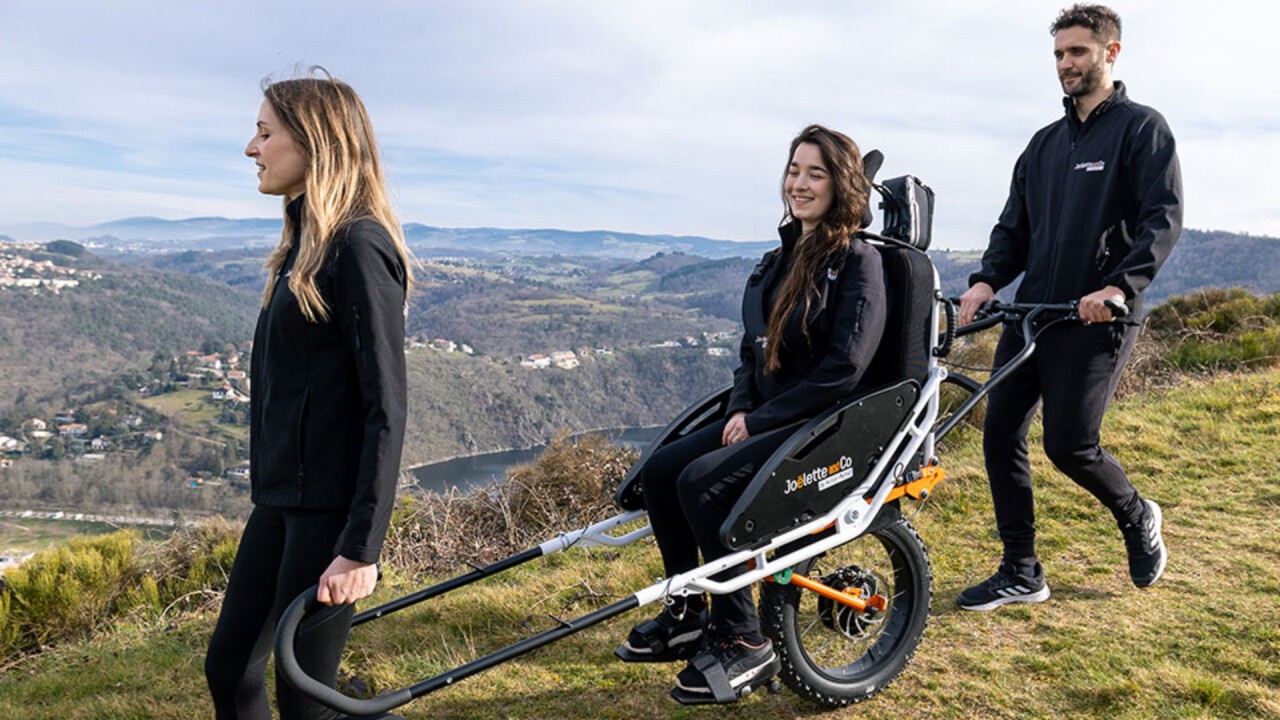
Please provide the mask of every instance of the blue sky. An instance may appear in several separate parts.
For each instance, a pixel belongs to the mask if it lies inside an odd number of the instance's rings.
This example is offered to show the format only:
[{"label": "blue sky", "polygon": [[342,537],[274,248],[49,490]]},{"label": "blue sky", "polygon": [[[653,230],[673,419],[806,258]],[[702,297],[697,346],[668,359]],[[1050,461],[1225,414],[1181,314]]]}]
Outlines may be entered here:
[{"label": "blue sky", "polygon": [[[735,240],[768,239],[781,213],[778,184],[789,138],[808,122],[824,122],[888,156],[882,177],[911,172],[939,193],[934,236],[939,247],[981,248],[1006,195],[1011,167],[1032,133],[1061,113],[1047,26],[1063,2],[875,0],[794,4],[748,0],[604,2],[586,0],[251,3],[0,1],[0,229],[38,220],[84,225],[136,215],[266,217],[279,213],[278,201],[257,194],[253,163],[241,154],[253,128],[263,76],[288,76],[296,66],[319,63],[360,90],[375,120],[401,219],[438,226],[546,227],[696,235]],[[1280,105],[1270,54],[1280,9],[1250,0],[1132,0],[1113,4],[1126,24],[1117,73],[1134,99],[1160,109],[1179,139],[1190,227],[1280,236]]]}]

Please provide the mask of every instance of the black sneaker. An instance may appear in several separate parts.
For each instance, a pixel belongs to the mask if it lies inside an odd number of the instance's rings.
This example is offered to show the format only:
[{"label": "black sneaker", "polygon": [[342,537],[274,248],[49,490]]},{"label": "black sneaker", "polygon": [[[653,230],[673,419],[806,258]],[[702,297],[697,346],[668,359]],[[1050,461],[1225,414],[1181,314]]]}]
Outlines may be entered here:
[{"label": "black sneaker", "polygon": [[1145,513],[1138,523],[1130,523],[1121,528],[1127,549],[1129,570],[1133,583],[1138,587],[1148,587],[1155,583],[1163,573],[1167,560],[1167,553],[1162,537],[1162,514],[1160,506],[1152,500],[1144,499]]},{"label": "black sneaker", "polygon": [[627,662],[667,662],[689,658],[697,652],[701,645],[707,620],[705,599],[696,595],[694,599],[678,600],[668,605],[654,618],[638,624],[633,628],[625,642],[614,651],[617,656]]},{"label": "black sneaker", "polygon": [[[673,695],[682,702],[726,702],[731,695],[735,700],[746,689],[757,687],[781,671],[781,664],[770,639],[764,638],[762,643],[754,645],[747,642],[742,635],[715,638],[713,642],[708,643],[710,647],[692,659],[678,675]],[[725,681],[729,687],[714,688],[711,684]],[[692,696],[686,700],[681,695]]]},{"label": "black sneaker", "polygon": [[957,603],[962,609],[983,611],[991,610],[1006,604],[1018,602],[1030,603],[1046,601],[1050,595],[1041,564],[1037,562],[1034,576],[1020,574],[1015,566],[1007,562],[1002,562],[997,572],[984,582],[966,589],[957,596]]}]

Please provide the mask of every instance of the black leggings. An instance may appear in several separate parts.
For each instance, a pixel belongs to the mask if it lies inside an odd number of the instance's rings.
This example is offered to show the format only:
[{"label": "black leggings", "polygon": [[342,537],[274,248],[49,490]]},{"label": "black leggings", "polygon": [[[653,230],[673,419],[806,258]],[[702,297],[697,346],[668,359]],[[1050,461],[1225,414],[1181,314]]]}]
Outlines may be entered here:
[{"label": "black leggings", "polygon": [[[698,549],[708,563],[730,553],[720,542],[719,529],[755,472],[797,428],[793,425],[761,434],[729,446],[722,446],[721,439],[725,422],[719,421],[657,450],[643,466],[641,481],[653,534],[660,548],[667,577],[698,567]],[[752,590],[748,587],[735,592],[714,597],[711,606],[711,628],[722,634],[754,634],[760,631],[759,620],[752,603]],[[722,582],[746,572],[744,565],[727,569],[712,578]]]},{"label": "black leggings", "polygon": [[[1043,441],[1046,454],[1056,467],[1105,505],[1120,524],[1137,519],[1142,511],[1138,493],[1115,458],[1099,445],[1101,423],[1136,338],[1137,327],[1108,324],[1063,323],[1048,328],[1038,337],[1036,353],[1022,367],[990,392],[984,427],[984,454],[993,498],[995,514],[1006,560],[1024,564],[1035,560],[1035,515],[1026,435],[1038,405],[1043,397]],[[1023,347],[1022,333],[1006,328],[996,349],[994,366],[1002,366]]]},{"label": "black leggings", "polygon": [[[271,718],[265,686],[265,668],[272,651],[275,626],[286,606],[305,589],[313,585],[336,556],[339,538],[347,520],[347,511],[298,511],[256,506],[248,520],[231,573],[221,613],[211,639],[204,667],[218,719]],[[302,621],[296,643],[298,663],[310,675],[333,686],[353,614],[353,605],[326,607]],[[282,720],[342,717],[337,713],[301,696],[276,673],[276,695]]]}]

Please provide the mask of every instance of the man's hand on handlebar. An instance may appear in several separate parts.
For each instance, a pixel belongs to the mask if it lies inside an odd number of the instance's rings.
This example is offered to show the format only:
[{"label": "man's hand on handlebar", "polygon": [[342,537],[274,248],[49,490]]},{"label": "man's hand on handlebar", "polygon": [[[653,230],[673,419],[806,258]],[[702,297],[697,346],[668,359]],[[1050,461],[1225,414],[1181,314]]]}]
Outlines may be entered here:
[{"label": "man's hand on handlebar", "polygon": [[1082,321],[1087,324],[1095,322],[1100,323],[1112,322],[1116,318],[1116,314],[1112,307],[1108,305],[1108,301],[1118,306],[1123,307],[1126,300],[1125,293],[1115,286],[1108,286],[1100,290],[1084,296],[1079,302],[1077,313]]},{"label": "man's hand on handlebar", "polygon": [[976,313],[983,304],[995,298],[995,291],[990,285],[984,282],[977,282],[960,297],[960,307],[959,322],[961,326],[970,324],[974,321]]}]

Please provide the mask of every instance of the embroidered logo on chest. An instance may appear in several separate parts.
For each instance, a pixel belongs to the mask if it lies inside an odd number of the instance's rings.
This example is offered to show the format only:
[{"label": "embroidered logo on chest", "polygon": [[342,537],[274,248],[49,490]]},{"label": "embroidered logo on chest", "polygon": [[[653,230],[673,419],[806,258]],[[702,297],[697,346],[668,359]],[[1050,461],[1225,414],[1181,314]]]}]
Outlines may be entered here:
[{"label": "embroidered logo on chest", "polygon": [[1105,161],[1099,159],[1098,161],[1082,162],[1076,164],[1073,169],[1077,171],[1082,170],[1086,172],[1099,172],[1105,170]]},{"label": "embroidered logo on chest", "polygon": [[838,272],[836,268],[832,267],[827,269],[827,275],[828,281],[835,281],[838,276]]},{"label": "embroidered logo on chest", "polygon": [[759,335],[755,337],[755,342],[763,348],[767,347],[767,337],[764,335]]}]

